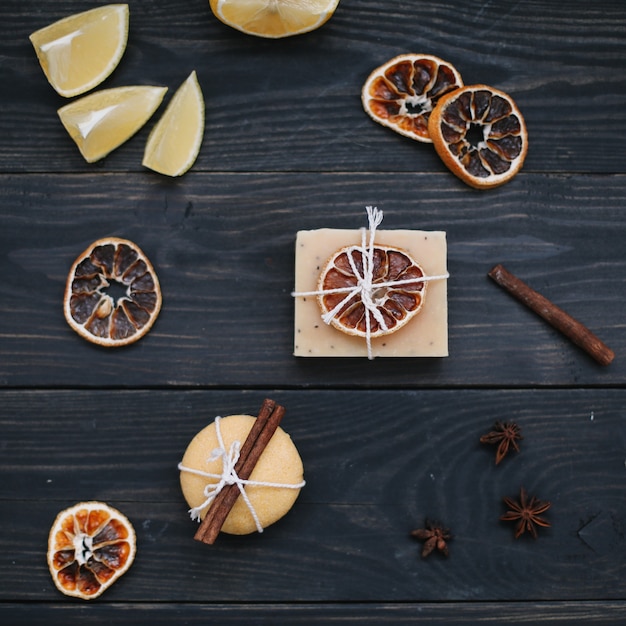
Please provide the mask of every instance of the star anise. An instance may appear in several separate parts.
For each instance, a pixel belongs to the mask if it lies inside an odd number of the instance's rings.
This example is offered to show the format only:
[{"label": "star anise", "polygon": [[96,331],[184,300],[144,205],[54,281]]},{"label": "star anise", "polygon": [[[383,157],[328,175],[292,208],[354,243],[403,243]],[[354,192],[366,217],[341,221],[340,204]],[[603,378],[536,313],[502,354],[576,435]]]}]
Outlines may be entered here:
[{"label": "star anise", "polygon": [[411,532],[411,536],[425,542],[421,554],[422,558],[426,558],[436,549],[445,556],[449,554],[447,542],[453,539],[449,529],[445,528],[438,522],[425,519],[425,528],[416,529]]},{"label": "star anise", "polygon": [[520,449],[517,440],[522,440],[521,430],[515,422],[506,422],[496,421],[492,431],[480,437],[480,442],[487,444],[497,444],[498,446],[496,453],[496,466],[500,463],[507,454],[511,446],[519,453]]},{"label": "star anise", "polygon": [[517,521],[515,532],[515,539],[519,538],[526,530],[535,538],[537,538],[537,531],[536,526],[547,527],[551,526],[550,522],[539,516],[551,507],[551,502],[538,500],[535,496],[529,497],[523,486],[520,490],[519,502],[504,496],[503,501],[510,510],[499,518],[504,521]]}]

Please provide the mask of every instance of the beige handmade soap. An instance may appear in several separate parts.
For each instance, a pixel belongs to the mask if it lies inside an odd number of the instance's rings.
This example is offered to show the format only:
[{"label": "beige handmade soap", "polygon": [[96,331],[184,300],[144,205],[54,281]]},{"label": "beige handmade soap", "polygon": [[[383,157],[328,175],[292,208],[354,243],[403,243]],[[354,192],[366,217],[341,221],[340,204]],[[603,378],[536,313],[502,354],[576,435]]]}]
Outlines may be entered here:
[{"label": "beige handmade soap", "polygon": [[[291,509],[303,485],[303,465],[298,452],[290,437],[282,428],[278,427],[256,464],[248,481],[244,484],[247,500],[241,496],[237,499],[221,529],[225,533],[238,535],[252,533],[257,529],[256,520],[263,529],[280,519]],[[217,433],[218,421],[213,422],[196,434],[186,449],[182,462],[179,466],[181,487],[186,501],[199,518],[204,518],[211,503],[207,495],[207,486],[220,488],[234,478],[228,467],[234,443],[243,444],[256,418],[248,415],[231,415],[219,419],[219,438]],[[220,447],[220,436],[225,448]]]},{"label": "beige handmade soap", "polygon": [[330,257],[338,250],[346,246],[362,244],[362,231],[358,229],[319,229],[298,232],[296,242],[294,301],[295,311],[294,355],[304,357],[448,357],[447,304],[447,256],[446,233],[442,231],[396,230],[377,230],[375,236],[376,244],[398,248],[407,252],[422,268],[425,277],[444,277],[427,281],[423,305],[419,313],[404,326],[395,332],[370,339],[372,352],[368,355],[366,338],[347,334],[323,321],[318,299],[315,295],[302,296],[297,294],[317,291],[320,275]]}]

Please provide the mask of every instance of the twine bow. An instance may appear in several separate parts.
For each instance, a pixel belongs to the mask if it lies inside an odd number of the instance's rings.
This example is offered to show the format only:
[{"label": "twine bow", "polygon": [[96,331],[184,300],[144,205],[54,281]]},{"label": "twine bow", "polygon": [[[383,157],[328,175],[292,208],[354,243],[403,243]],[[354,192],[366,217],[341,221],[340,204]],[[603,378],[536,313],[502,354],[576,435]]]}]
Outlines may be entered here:
[{"label": "twine bow", "polygon": [[263,527],[245,489],[245,486],[257,486],[277,488],[300,489],[305,485],[305,481],[295,484],[287,484],[241,479],[237,474],[235,467],[240,455],[241,442],[234,440],[226,451],[220,427],[221,417],[217,416],[215,420],[216,431],[219,447],[213,449],[208,459],[211,462],[222,459],[222,471],[220,475],[186,467],[182,463],[178,463],[178,469],[191,474],[218,481],[206,484],[203,493],[206,499],[199,505],[188,510],[192,520],[200,522],[201,512],[210,505],[226,485],[236,485],[239,490],[244,501],[251,514],[258,532],[263,533]]},{"label": "twine bow", "polygon": [[[374,297],[374,292],[382,288],[445,279],[449,277],[448,273],[431,276],[382,282],[374,285],[373,281],[374,267],[374,243],[376,231],[383,219],[383,212],[375,207],[367,206],[368,224],[368,229],[361,228],[361,245],[354,245],[347,249],[347,256],[352,271],[357,280],[356,285],[352,286],[304,292],[292,292],[293,297],[302,297],[346,293],[345,297],[331,310],[322,315],[322,319],[328,326],[349,301],[357,295],[360,299],[366,311],[365,319],[366,327],[365,335],[368,359],[373,360],[371,341],[371,316],[375,319],[384,332],[388,330],[385,320],[378,307],[381,303],[380,299]],[[362,254],[362,275],[358,269],[354,257],[356,250]],[[369,242],[366,240],[369,232]]]}]

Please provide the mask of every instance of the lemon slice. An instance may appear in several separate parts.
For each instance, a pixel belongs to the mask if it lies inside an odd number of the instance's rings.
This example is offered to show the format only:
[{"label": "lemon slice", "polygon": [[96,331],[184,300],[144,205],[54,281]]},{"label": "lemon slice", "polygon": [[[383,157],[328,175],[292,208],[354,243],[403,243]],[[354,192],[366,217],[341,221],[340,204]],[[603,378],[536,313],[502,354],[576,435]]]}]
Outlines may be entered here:
[{"label": "lemon slice", "polygon": [[228,25],[245,33],[268,38],[279,38],[309,32],[323,25],[333,14],[340,0],[209,0],[212,11],[219,20]]},{"label": "lemon slice", "polygon": [[177,90],[162,116],[151,132],[146,145],[142,164],[146,167],[160,173],[174,177],[184,174],[194,164],[200,149],[204,132],[204,99],[194,70]]},{"label": "lemon slice", "polygon": [[110,75],[118,64],[126,48],[128,35],[129,9],[127,4],[111,4],[66,17],[31,34],[29,38],[33,45],[42,68],[52,87],[62,96],[71,97],[84,93],[98,85]]},{"label": "lemon slice", "polygon": [[126,141],[142,127],[157,109],[167,91],[167,87],[147,86],[129,86],[98,91],[73,102],[59,109],[58,114],[63,124],[78,147],[85,160],[90,163],[99,160]]}]

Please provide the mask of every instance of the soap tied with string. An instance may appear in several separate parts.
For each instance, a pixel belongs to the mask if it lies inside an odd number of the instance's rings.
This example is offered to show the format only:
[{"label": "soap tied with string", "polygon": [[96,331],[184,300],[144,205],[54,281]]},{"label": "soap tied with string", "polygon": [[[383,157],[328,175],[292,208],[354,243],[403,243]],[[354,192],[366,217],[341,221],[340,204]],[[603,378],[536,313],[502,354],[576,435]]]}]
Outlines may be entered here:
[{"label": "soap tied with string", "polygon": [[294,299],[295,305],[294,355],[301,357],[346,357],[365,356],[371,359],[378,357],[440,357],[448,355],[447,300],[447,258],[446,233],[442,231],[400,230],[379,229],[384,215],[377,208],[367,207],[368,227],[359,229],[322,229],[297,232]]},{"label": "soap tied with string", "polygon": [[302,460],[291,438],[282,428],[278,427],[260,456],[249,478],[242,481],[234,471],[240,449],[257,418],[249,415],[231,415],[218,418],[195,435],[189,444],[179,465],[181,488],[192,519],[199,521],[205,517],[218,493],[227,485],[236,485],[241,492],[221,527],[221,532],[238,535],[260,532],[283,517],[292,507],[305,484]]}]

